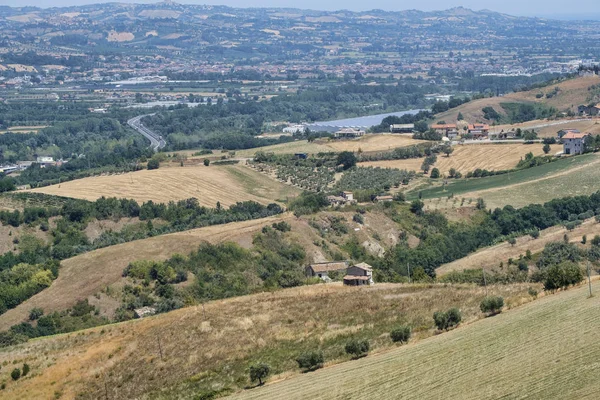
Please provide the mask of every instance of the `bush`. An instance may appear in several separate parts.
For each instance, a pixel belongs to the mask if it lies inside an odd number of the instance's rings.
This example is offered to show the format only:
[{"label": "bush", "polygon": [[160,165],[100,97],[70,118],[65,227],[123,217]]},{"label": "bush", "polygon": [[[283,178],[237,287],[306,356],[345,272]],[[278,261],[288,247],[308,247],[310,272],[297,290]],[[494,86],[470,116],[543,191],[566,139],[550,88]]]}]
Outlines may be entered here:
[{"label": "bush", "polygon": [[204,159],[203,162],[204,166],[207,166],[207,168],[210,164],[210,160],[208,159]]},{"label": "bush", "polygon": [[156,159],[153,158],[149,160],[147,164],[147,169],[150,170],[158,169],[160,165],[159,161]]},{"label": "bush", "polygon": [[346,343],[345,348],[346,353],[350,355],[355,359],[366,356],[368,354],[370,347],[368,339],[353,339]]},{"label": "bush", "polygon": [[361,214],[355,214],[353,217],[353,221],[359,224],[363,224],[364,222],[364,220]]},{"label": "bush", "polygon": [[438,168],[434,168],[431,170],[430,177],[430,178],[435,179],[440,178],[440,172]]},{"label": "bush", "polygon": [[411,336],[411,328],[408,326],[401,326],[391,331],[390,336],[393,342],[398,342],[403,343],[408,342]]},{"label": "bush", "polygon": [[26,363],[24,363],[22,369],[22,375],[23,377],[27,375],[29,373],[30,369],[29,365]]},{"label": "bush", "polygon": [[20,369],[16,368],[11,372],[11,378],[15,381],[21,378],[21,373]]},{"label": "bush", "polygon": [[504,299],[499,296],[491,296],[484,298],[480,304],[480,308],[483,313],[487,313],[491,315],[494,315],[501,312],[504,305]]},{"label": "bush", "polygon": [[459,324],[462,318],[460,311],[456,308],[452,308],[445,312],[439,311],[434,313],[433,317],[435,324],[439,330],[448,330],[453,327]]},{"label": "bush", "polygon": [[319,350],[317,351],[304,352],[295,359],[298,364],[299,368],[303,369],[305,372],[312,371],[322,368],[324,361],[324,356],[322,351]]},{"label": "bush", "polygon": [[257,363],[257,364],[250,366],[249,373],[251,382],[259,381],[259,385],[263,385],[263,380],[270,374],[271,370],[270,366],[264,363]]},{"label": "bush", "polygon": [[585,278],[582,270],[579,265],[573,262],[566,261],[559,264],[548,267],[544,272],[544,281],[543,279],[544,289],[552,291],[561,288],[566,289],[568,286],[577,284]]},{"label": "bush", "polygon": [[272,227],[277,230],[281,232],[286,232],[291,231],[291,225],[285,222],[286,221],[280,221],[282,222],[274,223],[273,222]]},{"label": "bush", "polygon": [[44,313],[43,309],[39,308],[32,308],[30,311],[29,316],[29,320],[32,321],[39,319],[40,317],[44,315]]}]

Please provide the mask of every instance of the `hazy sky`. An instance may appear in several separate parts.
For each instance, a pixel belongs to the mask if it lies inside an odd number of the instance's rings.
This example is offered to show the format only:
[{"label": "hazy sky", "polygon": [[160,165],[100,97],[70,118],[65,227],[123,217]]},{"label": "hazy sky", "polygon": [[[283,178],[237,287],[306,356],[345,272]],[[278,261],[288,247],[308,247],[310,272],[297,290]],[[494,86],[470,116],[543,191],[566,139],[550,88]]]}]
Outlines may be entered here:
[{"label": "hazy sky", "polygon": [[[361,10],[379,9],[392,10],[418,9],[425,10],[442,10],[457,6],[462,6],[476,10],[487,9],[519,16],[550,16],[568,18],[579,16],[596,19],[600,16],[600,10],[598,6],[598,0],[580,0],[576,2],[553,0],[455,0],[429,0],[425,2],[420,2],[413,0],[331,0],[327,1],[319,0],[205,0],[197,1],[181,0],[180,3],[211,4],[227,5],[234,7],[287,7],[322,10],[336,10],[340,9]],[[95,0],[2,0],[0,3],[11,6],[18,6],[31,5],[45,7],[76,5],[107,2]],[[121,2],[152,3],[157,1],[138,1],[125,0]]]}]

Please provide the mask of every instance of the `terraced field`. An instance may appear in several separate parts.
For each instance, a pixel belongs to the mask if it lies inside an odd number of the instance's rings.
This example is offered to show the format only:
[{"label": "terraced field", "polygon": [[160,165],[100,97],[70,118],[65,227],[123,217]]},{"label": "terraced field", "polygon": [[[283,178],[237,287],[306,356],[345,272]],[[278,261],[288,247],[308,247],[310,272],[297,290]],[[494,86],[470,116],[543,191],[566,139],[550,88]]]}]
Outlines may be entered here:
[{"label": "terraced field", "polygon": [[[448,158],[444,155],[438,155],[437,162],[432,166],[440,169],[441,173],[447,175],[449,170],[453,168],[464,174],[474,171],[476,169],[485,169],[492,171],[505,170],[515,168],[517,164],[526,154],[530,152],[537,156],[544,155],[541,144],[482,144],[480,145],[459,145],[454,147],[454,151]],[[424,158],[413,159],[380,161],[360,163],[361,166],[369,166],[387,168],[395,168],[419,171]],[[551,147],[550,155],[560,150],[559,144]]]},{"label": "terraced field", "polygon": [[154,170],[144,170],[125,174],[85,178],[31,190],[31,191],[66,197],[94,200],[102,196],[134,199],[139,202],[152,201],[162,203],[196,197],[200,204],[209,207],[214,207],[218,201],[224,206],[229,206],[239,201],[251,200],[265,204],[297,194],[297,189],[268,178],[264,175],[242,166],[195,166],[193,167],[173,167]]},{"label": "terraced field", "polygon": [[[587,285],[580,288],[544,298],[516,309],[396,350],[327,368],[255,389],[245,391],[230,398],[238,400],[269,399],[303,400],[308,399],[330,400],[353,399],[516,399],[594,399],[600,397],[600,383],[596,377],[600,348],[597,344],[600,327],[600,295],[587,299]],[[594,291],[600,290],[600,283],[595,282]]]}]

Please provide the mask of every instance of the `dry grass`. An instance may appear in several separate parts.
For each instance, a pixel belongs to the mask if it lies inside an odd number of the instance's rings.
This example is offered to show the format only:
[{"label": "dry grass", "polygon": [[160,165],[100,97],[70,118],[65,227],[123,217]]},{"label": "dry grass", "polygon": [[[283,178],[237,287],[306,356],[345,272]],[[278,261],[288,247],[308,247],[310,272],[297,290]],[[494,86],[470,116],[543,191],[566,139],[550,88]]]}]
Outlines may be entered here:
[{"label": "dry grass", "polygon": [[219,201],[225,207],[240,201],[250,200],[265,204],[297,194],[297,190],[292,187],[285,185],[243,166],[199,166],[197,167],[181,167],[161,168],[157,170],[144,170],[125,174],[100,176],[81,179],[31,190],[31,191],[53,195],[91,200],[95,200],[102,196],[134,199],[140,203],[151,200],[155,202],[164,203],[195,197],[201,205],[212,207]]},{"label": "dry grass", "polygon": [[[431,314],[436,310],[453,306],[461,307],[466,324],[482,317],[477,307],[485,292],[482,287],[434,285],[430,286],[382,284],[366,288],[351,288],[333,284],[297,288],[213,302],[138,321],[91,329],[87,331],[38,340],[0,351],[0,362],[27,362],[32,368],[31,376],[16,383],[10,382],[0,396],[7,398],[51,398],[54,392],[62,393],[61,399],[71,399],[78,395],[80,399],[117,398],[192,399],[203,389],[240,388],[248,384],[246,369],[249,363],[260,359],[270,363],[278,375],[275,379],[298,374],[294,359],[302,350],[323,346],[329,364],[349,359],[343,353],[343,345],[348,338],[356,334],[369,338],[376,352],[393,346],[386,333],[399,323],[409,323],[413,326],[415,340],[433,335]],[[493,292],[504,296],[512,306],[532,299],[526,294],[527,285],[493,287]],[[360,383],[366,396],[363,380],[350,373],[345,377]],[[0,379],[5,380],[10,368],[0,370]],[[342,369],[357,365],[355,361],[343,364]],[[159,337],[163,356],[161,361],[158,344]],[[318,374],[306,374],[306,378],[318,377]],[[337,368],[325,368],[324,374]],[[319,394],[328,393],[320,387]],[[289,398],[283,394],[274,398]],[[262,393],[252,390],[248,394]],[[277,389],[276,384],[267,390]]]},{"label": "dry grass", "polygon": [[187,254],[198,247],[203,242],[219,243],[225,241],[232,241],[246,247],[250,246],[253,236],[264,226],[278,221],[292,219],[291,215],[287,215],[207,227],[130,242],[93,251],[62,261],[59,276],[50,287],[0,316],[0,332],[24,320],[32,308],[40,307],[49,312],[66,309],[74,304],[77,300],[84,299],[97,293],[107,286],[120,280],[124,269],[130,262],[143,259],[164,260],[176,253]]},{"label": "dry grass", "polygon": [[270,152],[277,154],[289,154],[305,152],[311,154],[322,152],[358,151],[359,149],[364,152],[373,152],[390,150],[399,147],[405,147],[425,142],[426,141],[412,139],[411,135],[371,134],[357,139],[347,140],[319,140],[310,143],[306,140],[280,144],[254,149],[244,150],[236,152],[236,156],[244,158],[253,157],[257,151]]},{"label": "dry grass", "polygon": [[[514,399],[518,398],[539,399],[591,399],[600,397],[600,384],[597,379],[597,367],[600,348],[597,344],[600,325],[600,297],[587,298],[587,286],[544,298],[520,308],[432,338],[382,354],[343,364],[256,389],[246,391],[232,398],[239,399],[328,399]],[[594,290],[599,291],[600,284],[594,283]]]},{"label": "dry grass", "polygon": [[[531,152],[535,155],[543,155],[542,144],[532,144],[528,145],[520,144],[482,144],[480,145],[460,145],[454,147],[454,151],[448,158],[444,155],[438,155],[437,160],[434,166],[439,169],[441,173],[447,175],[449,170],[453,168],[464,174],[473,171],[478,168],[493,171],[503,170],[515,168],[517,164],[527,153]],[[395,168],[419,171],[424,158],[418,159],[396,160],[369,162],[360,163],[361,166],[370,166],[386,168]],[[550,155],[559,150],[560,145],[553,145]]]},{"label": "dry grass", "polygon": [[600,226],[592,218],[580,226],[569,232],[563,226],[557,226],[549,228],[540,232],[540,236],[537,240],[529,236],[524,236],[517,239],[517,243],[513,246],[506,242],[490,247],[485,248],[463,258],[444,265],[435,270],[438,276],[442,276],[452,271],[462,271],[466,269],[477,269],[496,270],[501,271],[498,267],[501,262],[506,266],[509,258],[517,259],[521,255],[525,255],[528,249],[534,254],[543,250],[546,244],[552,242],[562,241],[566,233],[572,243],[580,243],[583,235],[590,237],[600,232]]}]

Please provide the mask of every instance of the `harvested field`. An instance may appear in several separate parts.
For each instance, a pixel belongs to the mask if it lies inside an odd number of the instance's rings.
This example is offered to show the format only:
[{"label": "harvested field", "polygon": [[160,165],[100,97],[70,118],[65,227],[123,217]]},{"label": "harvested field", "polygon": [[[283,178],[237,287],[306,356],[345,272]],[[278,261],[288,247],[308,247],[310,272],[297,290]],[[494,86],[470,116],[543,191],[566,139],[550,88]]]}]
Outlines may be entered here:
[{"label": "harvested field", "polygon": [[162,203],[196,197],[201,205],[214,207],[218,201],[224,206],[229,206],[237,202],[250,200],[265,204],[297,194],[297,190],[292,187],[282,184],[248,168],[237,166],[183,167],[162,168],[155,170],[144,170],[126,174],[91,177],[40,188],[33,189],[30,191],[54,195],[91,200],[95,200],[102,196],[134,199],[139,202],[152,201]]},{"label": "harvested field", "polygon": [[[600,356],[600,347],[596,345],[600,326],[600,295],[587,299],[587,286],[548,296],[519,308],[431,338],[381,354],[346,363],[239,393],[234,399],[338,400],[345,399],[514,399],[518,398],[537,399],[591,399],[600,397],[600,384],[596,378],[597,361]],[[600,282],[593,285],[597,294],[600,289]]]},{"label": "harvested field", "polygon": [[125,42],[133,40],[135,37],[133,33],[129,32],[123,32],[109,31],[107,35],[107,41],[110,42]]},{"label": "harvested field", "polygon": [[219,243],[225,241],[231,241],[247,247],[251,244],[252,238],[263,226],[279,221],[292,219],[291,213],[287,215],[207,227],[130,242],[93,251],[62,261],[59,276],[49,288],[39,293],[18,306],[0,315],[0,332],[25,319],[32,307],[40,307],[49,312],[66,309],[74,304],[77,300],[84,299],[97,293],[107,286],[120,280],[124,269],[130,262],[143,259],[164,260],[176,253],[187,254],[196,249],[203,242]]},{"label": "harvested field", "polygon": [[[437,162],[432,166],[440,169],[440,172],[447,175],[449,170],[453,168],[464,174],[471,172],[478,168],[492,171],[505,170],[515,168],[517,164],[529,151],[535,155],[543,155],[542,144],[474,144],[454,146],[454,152],[448,157],[441,154],[437,156]],[[424,158],[415,159],[380,161],[360,163],[361,166],[369,166],[387,168],[395,168],[419,171]],[[562,147],[559,145],[553,145],[550,154],[553,154]]]},{"label": "harvested field", "polygon": [[[436,309],[460,305],[465,324],[483,318],[478,305],[485,293],[482,287],[468,286],[379,284],[372,287],[357,288],[345,287],[340,284],[307,286],[212,302],[136,321],[91,329],[86,331],[37,340],[7,349],[0,349],[0,363],[28,363],[31,367],[31,376],[16,383],[7,378],[12,368],[1,368],[0,379],[7,381],[7,388],[0,393],[7,398],[52,398],[53,393],[62,392],[62,399],[143,399],[192,399],[203,393],[221,389],[238,390],[249,384],[247,376],[247,366],[259,360],[266,361],[272,366],[275,380],[299,374],[294,358],[302,351],[322,347],[328,364],[347,361],[343,348],[346,341],[355,335],[369,338],[375,351],[397,346],[387,336],[392,327],[406,322],[413,326],[413,342],[434,334],[431,315]],[[525,284],[492,287],[493,292],[502,295],[512,307],[531,300]],[[341,365],[352,368],[357,365],[354,360]],[[421,368],[405,361],[404,368]],[[356,373],[348,373],[347,378],[356,381]],[[162,358],[159,353],[157,338],[161,339]],[[253,389],[246,394],[253,395],[263,393]],[[283,392],[273,398],[288,399]],[[437,356],[446,357],[453,353],[449,351]],[[330,381],[324,386],[337,385],[337,381]],[[365,396],[371,393],[361,385]],[[310,373],[302,376],[311,378],[317,375]],[[310,393],[305,399],[318,398]],[[415,348],[411,344],[400,350]],[[321,395],[329,392],[320,388]],[[365,312],[356,313],[358,307]]]},{"label": "harvested field", "polygon": [[310,143],[306,140],[280,144],[253,149],[245,150],[236,152],[236,156],[244,158],[253,157],[257,151],[268,152],[272,152],[276,154],[290,154],[302,152],[313,154],[321,152],[330,152],[353,151],[373,152],[390,150],[399,147],[405,147],[421,143],[425,143],[426,141],[412,139],[411,135],[372,134],[358,139],[348,140],[318,140]]}]

